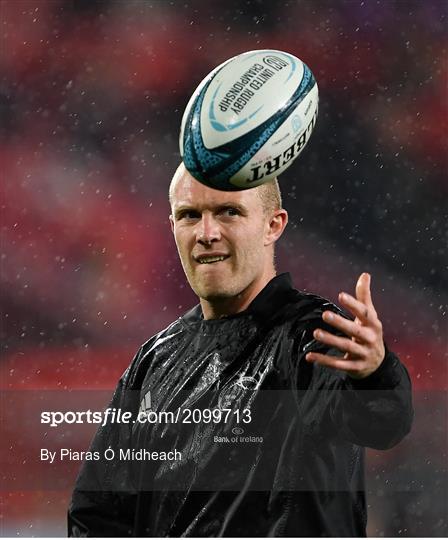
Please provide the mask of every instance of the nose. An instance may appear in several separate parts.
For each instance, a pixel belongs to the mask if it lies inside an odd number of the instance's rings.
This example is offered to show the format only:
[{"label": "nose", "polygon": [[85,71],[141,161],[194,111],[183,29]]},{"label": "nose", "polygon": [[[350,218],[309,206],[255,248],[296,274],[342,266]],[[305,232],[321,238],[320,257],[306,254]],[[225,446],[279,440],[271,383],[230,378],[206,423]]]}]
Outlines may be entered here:
[{"label": "nose", "polygon": [[219,223],[211,213],[204,212],[201,217],[201,219],[197,226],[196,235],[197,242],[204,245],[208,245],[215,241],[220,240],[221,236],[221,232]]}]

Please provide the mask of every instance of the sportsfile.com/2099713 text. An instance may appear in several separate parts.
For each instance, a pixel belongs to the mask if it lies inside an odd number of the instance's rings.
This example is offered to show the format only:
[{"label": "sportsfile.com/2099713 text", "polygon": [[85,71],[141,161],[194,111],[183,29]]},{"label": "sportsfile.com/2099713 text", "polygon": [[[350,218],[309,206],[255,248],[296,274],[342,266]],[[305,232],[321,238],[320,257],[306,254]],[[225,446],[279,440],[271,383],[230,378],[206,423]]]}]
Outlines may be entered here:
[{"label": "sportsfile.com/2099713 text", "polygon": [[41,424],[47,424],[51,427],[56,427],[62,424],[100,424],[104,426],[109,423],[114,424],[125,423],[176,424],[174,423],[193,424],[206,423],[204,424],[216,423],[214,424],[232,422],[248,424],[252,421],[251,410],[246,408],[241,410],[228,408],[200,409],[179,408],[174,411],[141,411],[135,416],[132,412],[128,411],[123,412],[121,408],[108,408],[103,411],[94,411],[90,410],[84,411],[43,411],[41,414]]}]

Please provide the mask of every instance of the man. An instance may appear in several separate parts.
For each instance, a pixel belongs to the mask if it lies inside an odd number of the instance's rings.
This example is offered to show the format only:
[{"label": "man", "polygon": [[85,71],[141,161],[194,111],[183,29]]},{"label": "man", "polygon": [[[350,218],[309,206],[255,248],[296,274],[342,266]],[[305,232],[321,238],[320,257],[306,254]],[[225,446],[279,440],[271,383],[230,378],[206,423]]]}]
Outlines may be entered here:
[{"label": "man", "polygon": [[[244,191],[222,192],[201,185],[180,165],[170,186],[171,226],[185,274],[201,303],[143,345],[119,383],[111,405],[133,414],[133,424],[107,425],[99,430],[91,448],[102,456],[107,449],[133,451],[149,449],[157,453],[151,461],[109,459],[85,463],[77,482],[69,513],[69,535],[79,536],[365,536],[366,516],[363,475],[363,447],[391,448],[410,430],[412,415],[410,381],[406,370],[395,355],[384,347],[381,324],[371,299],[369,274],[361,274],[356,287],[356,297],[341,292],[339,301],[355,318],[350,321],[337,307],[322,298],[293,289],[288,274],[276,276],[273,247],[287,225],[287,212],[282,208],[277,182]],[[151,425],[138,419],[141,414],[171,413]]]}]

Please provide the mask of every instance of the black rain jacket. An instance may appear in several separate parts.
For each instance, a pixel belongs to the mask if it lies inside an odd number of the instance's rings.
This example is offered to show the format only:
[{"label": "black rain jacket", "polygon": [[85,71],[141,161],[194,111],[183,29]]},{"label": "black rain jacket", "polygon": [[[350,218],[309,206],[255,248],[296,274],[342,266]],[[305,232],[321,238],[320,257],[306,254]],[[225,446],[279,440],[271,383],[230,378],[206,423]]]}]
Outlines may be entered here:
[{"label": "black rain jacket", "polygon": [[[293,290],[288,273],[273,279],[244,312],[220,320],[204,320],[199,305],[144,344],[119,382],[110,406],[132,413],[132,423],[108,424],[98,430],[91,447],[101,459],[85,462],[78,477],[69,510],[69,536],[146,536],[169,537],[192,536],[365,536],[367,516],[364,489],[364,447],[387,449],[395,445],[409,432],[413,417],[410,380],[407,371],[394,354],[386,349],[385,359],[376,371],[366,378],[355,380],[340,371],[305,362],[305,353],[311,350],[341,355],[314,341],[312,333],[316,327],[328,328],[321,317],[324,310],[341,311],[322,297]],[[152,423],[137,420],[139,412],[154,414]],[[106,449],[113,449],[114,459],[103,458]],[[144,449],[152,453],[149,458],[140,458]],[[181,458],[173,458],[174,449]]]}]

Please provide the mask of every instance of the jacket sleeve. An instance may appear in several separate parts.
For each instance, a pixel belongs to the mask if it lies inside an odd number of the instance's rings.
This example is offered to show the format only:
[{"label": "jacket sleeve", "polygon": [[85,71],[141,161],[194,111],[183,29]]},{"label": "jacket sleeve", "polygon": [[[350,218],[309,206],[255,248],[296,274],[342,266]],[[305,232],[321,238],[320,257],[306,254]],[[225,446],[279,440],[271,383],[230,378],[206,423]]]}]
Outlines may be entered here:
[{"label": "jacket sleeve", "polygon": [[397,356],[386,348],[385,358],[375,372],[362,379],[355,379],[346,375],[340,379],[336,389],[332,394],[330,405],[330,414],[337,431],[348,440],[358,445],[379,449],[388,449],[398,444],[411,429],[413,418],[411,383],[408,372]]},{"label": "jacket sleeve", "polygon": [[317,326],[337,335],[346,336],[323,321],[321,317],[324,309],[331,309],[343,316],[347,316],[333,304],[320,305],[308,316],[305,330],[302,335],[299,346],[300,350],[299,375],[296,379],[299,389],[310,389],[315,399],[325,402],[326,414],[324,423],[328,420],[332,432],[356,445],[380,449],[387,449],[397,445],[411,429],[413,414],[411,382],[408,372],[397,356],[385,346],[385,356],[379,367],[368,376],[362,379],[354,379],[344,372],[317,364],[309,364],[304,357],[307,352],[314,351],[335,356],[342,356],[341,351],[324,345],[313,338],[313,331]]},{"label": "jacket sleeve", "polygon": [[[127,461],[118,460],[119,450],[129,448],[131,424],[117,424],[109,423],[99,428],[91,444],[90,451],[98,454],[99,460],[85,461],[78,476],[68,511],[68,537],[131,536],[133,527],[136,495],[132,482],[130,467]],[[126,391],[126,381],[129,369],[119,382],[109,407],[128,411],[135,410],[136,392]],[[112,449],[116,457],[110,461],[104,458],[104,452],[108,449]]]}]

